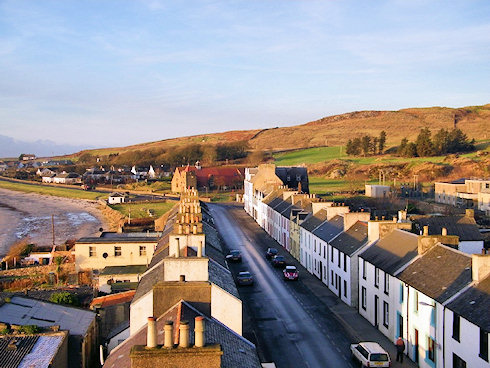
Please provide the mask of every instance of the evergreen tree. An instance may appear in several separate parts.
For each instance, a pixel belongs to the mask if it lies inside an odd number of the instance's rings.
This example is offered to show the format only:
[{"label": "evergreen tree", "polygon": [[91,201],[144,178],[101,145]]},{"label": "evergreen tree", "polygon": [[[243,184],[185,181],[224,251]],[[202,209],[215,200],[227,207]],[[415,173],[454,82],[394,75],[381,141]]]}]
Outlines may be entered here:
[{"label": "evergreen tree", "polygon": [[385,148],[386,140],[386,133],[384,130],[380,132],[380,135],[378,141],[378,153],[381,154],[382,154]]},{"label": "evergreen tree", "polygon": [[403,156],[405,150],[408,143],[408,139],[406,137],[402,139],[400,144],[397,149],[397,154],[401,156]]},{"label": "evergreen tree", "polygon": [[434,149],[433,144],[431,140],[431,131],[427,128],[422,128],[418,136],[415,143],[416,145],[417,155],[422,157],[427,156],[432,156],[434,153]]},{"label": "evergreen tree", "polygon": [[366,135],[361,138],[361,148],[364,156],[368,155],[371,147],[371,137],[367,135]]},{"label": "evergreen tree", "polygon": [[353,155],[352,149],[353,147],[352,148],[353,143],[351,139],[350,138],[347,142],[346,147],[346,154],[349,155]]},{"label": "evergreen tree", "polygon": [[378,152],[378,143],[379,141],[377,137],[374,137],[372,140],[371,147],[371,151],[373,155],[376,155]]},{"label": "evergreen tree", "polygon": [[403,156],[408,157],[416,157],[417,155],[417,147],[415,143],[413,142],[409,142],[405,147],[403,152]]},{"label": "evergreen tree", "polygon": [[443,155],[447,153],[448,152],[449,142],[449,132],[445,129],[441,128],[434,136],[433,144],[434,148],[434,154],[439,155]]}]

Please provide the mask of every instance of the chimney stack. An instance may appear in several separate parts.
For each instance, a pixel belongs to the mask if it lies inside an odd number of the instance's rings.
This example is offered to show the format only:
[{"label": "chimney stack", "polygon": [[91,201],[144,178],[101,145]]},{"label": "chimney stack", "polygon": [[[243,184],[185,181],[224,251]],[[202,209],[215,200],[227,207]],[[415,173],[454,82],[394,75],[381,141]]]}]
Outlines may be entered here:
[{"label": "chimney stack", "polygon": [[180,321],[179,332],[179,347],[184,348],[188,348],[189,346],[189,325],[188,321]]},{"label": "chimney stack", "polygon": [[164,347],[167,348],[172,348],[173,346],[173,322],[169,320],[165,322],[164,331]]},{"label": "chimney stack", "polygon": [[156,322],[155,317],[151,316],[152,317],[148,317],[147,339],[147,348],[155,348],[157,345],[157,339]]},{"label": "chimney stack", "polygon": [[205,338],[204,333],[205,329],[204,322],[204,318],[203,316],[199,316],[195,318],[195,346],[198,347],[204,347],[205,345]]},{"label": "chimney stack", "polygon": [[181,282],[185,282],[185,275],[180,275],[179,278],[180,283]]},{"label": "chimney stack", "polygon": [[466,217],[470,218],[474,218],[474,209],[466,209],[465,214]]}]

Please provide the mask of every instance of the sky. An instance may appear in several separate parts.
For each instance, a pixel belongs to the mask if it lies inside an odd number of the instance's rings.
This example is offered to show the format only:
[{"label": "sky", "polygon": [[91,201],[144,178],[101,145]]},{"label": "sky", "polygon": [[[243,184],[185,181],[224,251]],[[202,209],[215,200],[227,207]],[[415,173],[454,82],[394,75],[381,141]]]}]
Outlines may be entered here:
[{"label": "sky", "polygon": [[243,1],[145,0],[44,1],[0,0],[0,135],[24,141],[49,140],[57,143],[95,147],[113,147],[197,134],[301,124],[326,116],[360,110],[396,110],[409,107],[443,106],[458,107],[490,103],[490,0],[436,1],[415,0],[369,1],[247,0]]}]

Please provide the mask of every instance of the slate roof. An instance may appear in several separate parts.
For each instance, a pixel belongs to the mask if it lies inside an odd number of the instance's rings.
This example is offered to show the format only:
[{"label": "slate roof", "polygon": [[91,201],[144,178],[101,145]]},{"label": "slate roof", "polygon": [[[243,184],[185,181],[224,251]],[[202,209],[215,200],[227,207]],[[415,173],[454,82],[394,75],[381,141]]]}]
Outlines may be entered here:
[{"label": "slate roof", "polygon": [[[236,368],[243,367],[250,368],[261,367],[257,354],[255,346],[247,340],[225,326],[215,319],[207,316],[198,311],[192,304],[184,301],[180,301],[157,319],[157,331],[163,331],[164,327],[165,321],[170,320],[174,322],[174,343],[178,344],[178,329],[180,320],[185,320],[189,322],[190,337],[189,341],[191,345],[194,345],[194,327],[195,317],[202,316],[205,318],[205,339],[207,344],[220,344],[223,352],[221,359],[221,367],[226,368]],[[137,332],[114,349],[108,357],[103,367],[106,368],[131,368],[131,363],[129,355],[131,348],[135,345],[146,345],[147,331],[147,326],[144,326]],[[162,346],[164,336],[162,332],[157,335],[157,343]],[[195,365],[199,365],[198,360]]]},{"label": "slate roof", "polygon": [[472,281],[471,261],[471,257],[463,253],[445,246],[441,244],[437,244],[417,259],[400,273],[397,278],[413,287],[419,291],[440,303],[444,302],[455,294]]},{"label": "slate roof", "polygon": [[107,266],[98,274],[101,275],[112,275],[141,274],[145,272],[148,266],[144,265],[129,265],[127,266]]},{"label": "slate roof", "polygon": [[344,230],[344,221],[343,216],[337,215],[329,220],[324,222],[317,228],[313,230],[313,234],[324,241],[329,242],[336,236]]},{"label": "slate roof", "polygon": [[327,220],[327,212],[324,208],[315,214],[307,217],[304,222],[299,226],[303,227],[306,230],[310,232],[311,232],[320,225]]},{"label": "slate roof", "polygon": [[207,256],[211,258],[222,266],[226,267],[225,255],[224,255],[222,250],[221,243],[218,232],[216,230],[212,225],[208,223],[203,221],[203,231],[205,235],[206,242],[206,246],[205,251]]},{"label": "slate roof", "polygon": [[231,272],[226,268],[218,264],[217,262],[210,258],[208,266],[209,271],[209,281],[215,284],[232,295],[239,299],[240,297],[236,288]]},{"label": "slate roof", "polygon": [[456,298],[451,302],[447,304],[447,307],[467,320],[483,329],[490,334],[490,275],[489,275],[479,283],[471,287]]},{"label": "slate roof", "polygon": [[267,204],[271,209],[273,209],[277,206],[278,206],[283,202],[282,197],[278,197],[271,198],[270,202],[268,202],[264,200],[263,203]]},{"label": "slate roof", "polygon": [[360,249],[367,243],[368,237],[368,226],[366,222],[358,221],[347,230],[343,232],[333,240],[330,243],[333,247],[350,256]]},{"label": "slate roof", "polygon": [[478,241],[483,240],[483,238],[474,219],[474,218],[463,215],[454,215],[452,216],[413,216],[410,218],[414,221],[417,231],[422,231],[424,226],[429,226],[429,235],[438,235],[442,233],[442,227],[447,228],[447,235],[455,235],[459,237],[460,241]]},{"label": "slate roof", "polygon": [[69,307],[44,301],[29,298],[14,296],[9,303],[3,304],[0,308],[0,321],[6,323],[20,325],[36,325],[42,327],[46,327],[55,325],[59,325],[61,330],[68,330],[71,335],[76,335],[85,336],[90,326],[96,317],[96,313],[79,308]]},{"label": "slate roof", "polygon": [[395,230],[369,247],[359,255],[368,262],[388,273],[392,275],[404,265],[406,264],[418,255],[418,236],[414,234],[396,228]]},{"label": "slate roof", "polygon": [[[0,367],[5,368],[29,368],[33,367],[40,368],[47,368],[51,367],[50,363],[56,355],[65,337],[65,333],[56,333],[54,334],[48,334],[29,336],[10,335],[6,336],[0,336]],[[11,344],[15,344],[16,348],[15,350],[7,348]]]},{"label": "slate roof", "polygon": [[163,263],[153,267],[153,269],[149,269],[141,278],[135,293],[132,303],[136,302],[139,299],[145,295],[154,288],[153,287],[157,282],[164,281]]},{"label": "slate roof", "polygon": [[307,168],[305,167],[275,167],[275,173],[288,188],[298,189],[298,184],[301,183],[301,191],[305,193],[309,193],[309,186]]}]

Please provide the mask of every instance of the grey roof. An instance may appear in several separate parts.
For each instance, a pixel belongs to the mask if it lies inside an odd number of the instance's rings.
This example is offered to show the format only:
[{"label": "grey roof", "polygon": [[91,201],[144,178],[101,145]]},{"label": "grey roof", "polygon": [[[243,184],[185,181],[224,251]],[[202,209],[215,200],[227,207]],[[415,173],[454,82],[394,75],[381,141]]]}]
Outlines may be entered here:
[{"label": "grey roof", "polygon": [[205,234],[206,243],[205,252],[207,257],[211,258],[222,266],[227,267],[225,259],[225,255],[223,253],[221,245],[221,241],[218,233],[214,227],[206,222],[202,222],[203,226],[203,231]]},{"label": "grey roof", "polygon": [[442,228],[447,228],[447,235],[455,235],[459,237],[460,241],[477,241],[484,240],[474,219],[474,218],[463,215],[455,215],[451,216],[413,216],[410,218],[414,221],[416,229],[420,232],[424,226],[429,226],[429,235],[438,235],[442,233]]},{"label": "grey roof", "polygon": [[283,201],[282,197],[279,196],[272,199],[268,205],[271,209],[275,209],[275,207],[279,206]]},{"label": "grey roof", "polygon": [[357,221],[354,225],[351,226],[348,230],[343,232],[333,240],[330,243],[333,247],[350,256],[366,244],[368,239],[368,226],[366,222]]},{"label": "grey roof", "polygon": [[209,259],[209,265],[208,269],[209,275],[209,281],[215,284],[221,288],[237,298],[240,298],[233,279],[231,272],[226,268],[222,266],[212,259]]},{"label": "grey roof", "polygon": [[305,193],[309,193],[309,186],[307,168],[305,167],[276,167],[275,173],[288,188],[298,189],[298,184],[301,183],[301,191]]},{"label": "grey roof", "polygon": [[313,234],[318,237],[324,241],[329,242],[336,236],[343,231],[344,227],[344,221],[343,216],[337,215],[329,220],[324,222],[317,228],[313,230]]},{"label": "grey roof", "polygon": [[408,284],[424,294],[440,303],[444,302],[472,281],[471,261],[471,257],[465,254],[440,244],[438,244],[429,250],[402,271],[397,277],[402,281]]},{"label": "grey roof", "polygon": [[312,215],[306,218],[304,222],[299,226],[303,227],[306,230],[311,232],[320,225],[327,220],[327,211],[323,209]]},{"label": "grey roof", "polygon": [[146,265],[130,265],[128,266],[108,266],[103,269],[100,273],[100,275],[111,275],[140,274],[144,273],[146,271],[147,267]]},{"label": "grey roof", "polygon": [[[189,341],[192,346],[194,343],[194,327],[195,317],[202,316],[205,318],[205,336],[206,344],[220,344],[223,352],[221,359],[221,368],[236,368],[240,367],[255,368],[260,368],[261,364],[257,355],[256,349],[253,344],[224,325],[215,319],[207,316],[203,314],[191,304],[182,300],[157,319],[157,330],[162,331],[164,326],[165,321],[170,320],[174,321],[174,329],[178,328],[178,321],[185,320],[189,322],[189,326],[190,336]],[[147,326],[145,326],[113,350],[106,360],[104,368],[131,368],[131,361],[129,355],[131,348],[135,345],[146,345]],[[163,334],[157,334],[157,344],[163,345]],[[195,361],[197,366],[200,361]]]},{"label": "grey roof", "polygon": [[398,229],[396,229],[385,237],[379,240],[360,254],[360,256],[368,262],[388,273],[392,275],[399,269],[418,255],[418,236],[414,234]]},{"label": "grey roof", "polygon": [[112,339],[114,337],[130,327],[130,322],[129,320],[125,320],[118,325],[109,332],[106,338],[108,340]]},{"label": "grey roof", "polygon": [[59,325],[61,330],[68,330],[71,335],[76,335],[85,336],[90,326],[96,317],[96,313],[79,308],[70,307],[29,298],[15,296],[11,300],[0,307],[0,321],[6,323],[21,325],[36,325],[42,327],[46,327],[55,325]]},{"label": "grey roof", "polygon": [[132,301],[134,303],[153,289],[153,287],[157,282],[164,281],[163,263],[162,263],[149,270],[147,273],[142,276],[139,283]]},{"label": "grey roof", "polygon": [[447,304],[447,307],[467,320],[483,329],[490,334],[490,275],[477,284],[471,287],[456,298],[451,302]]},{"label": "grey roof", "polygon": [[159,241],[159,237],[129,237],[125,236],[123,237],[86,237],[78,239],[76,243],[79,244],[83,244],[104,243],[108,244],[127,243],[155,243]]},{"label": "grey roof", "polygon": [[141,237],[145,238],[150,237],[159,238],[164,234],[161,232],[155,232],[151,231],[153,232],[131,232],[127,233],[109,232],[102,232],[100,236],[102,238],[112,238],[116,239],[127,238],[141,238]]}]

